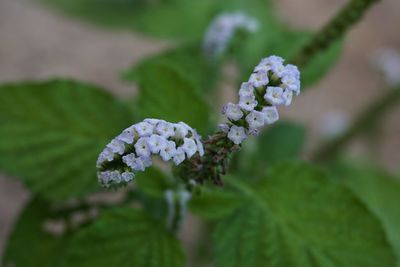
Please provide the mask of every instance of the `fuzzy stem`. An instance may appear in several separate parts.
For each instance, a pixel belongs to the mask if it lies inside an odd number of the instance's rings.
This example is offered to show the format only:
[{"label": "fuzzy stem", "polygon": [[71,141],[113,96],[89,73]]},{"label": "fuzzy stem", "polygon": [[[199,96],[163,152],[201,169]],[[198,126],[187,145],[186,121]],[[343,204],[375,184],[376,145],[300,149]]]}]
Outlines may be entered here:
[{"label": "fuzzy stem", "polygon": [[345,132],[343,134],[332,140],[327,142],[315,150],[311,157],[312,161],[326,161],[330,159],[334,159],[342,149],[343,149],[358,135],[364,132],[369,131],[377,127],[380,122],[390,110],[400,103],[400,88],[389,88],[387,93],[380,98],[369,106],[363,113],[353,121],[350,128]]},{"label": "fuzzy stem", "polygon": [[380,0],[351,0],[348,4],[341,9],[338,14],[321,29],[320,32],[316,33],[312,39],[297,53],[295,57],[291,60],[292,64],[302,67],[306,65],[315,55],[324,50],[328,48],[333,43],[344,35],[354,24],[360,20],[365,11],[375,3],[376,3]]}]

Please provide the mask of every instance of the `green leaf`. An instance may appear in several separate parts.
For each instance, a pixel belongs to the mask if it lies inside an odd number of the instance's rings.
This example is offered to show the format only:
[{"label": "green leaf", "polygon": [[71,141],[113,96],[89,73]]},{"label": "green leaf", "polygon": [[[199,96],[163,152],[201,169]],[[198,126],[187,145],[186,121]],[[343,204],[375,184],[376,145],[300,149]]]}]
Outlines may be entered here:
[{"label": "green leaf", "polygon": [[388,235],[388,237],[394,247],[398,260],[397,266],[400,266],[400,211],[399,207],[400,199],[400,181],[398,177],[394,177],[388,173],[371,164],[354,164],[345,166],[341,166],[341,171],[337,176],[358,195],[378,217],[382,222]]},{"label": "green leaf", "polygon": [[219,223],[214,234],[214,241],[216,245],[216,260],[219,267],[262,266],[299,266],[303,267],[326,266],[357,267],[395,266],[395,258],[380,223],[359,200],[347,188],[336,182],[328,179],[324,173],[310,165],[299,163],[287,163],[275,166],[265,179],[253,186],[244,185],[237,180],[227,180],[232,185],[239,189],[247,199],[240,208]]},{"label": "green leaf", "polygon": [[64,250],[68,243],[69,237],[65,235],[58,236],[45,230],[45,223],[51,214],[49,204],[39,199],[32,199],[24,209],[17,221],[7,243],[2,263],[2,266],[35,267],[55,267],[60,266],[61,260]]},{"label": "green leaf", "polygon": [[218,66],[209,62],[203,54],[202,47],[199,45],[189,43],[165,51],[161,53],[146,59],[138,65],[135,65],[123,73],[123,78],[129,81],[134,81],[136,77],[136,73],[146,68],[150,65],[159,63],[174,67],[175,70],[181,73],[194,84],[196,89],[198,89],[200,94],[208,93],[214,89],[218,74],[219,75]]},{"label": "green leaf", "polygon": [[106,92],[94,86],[78,82],[65,80],[55,80],[43,82],[28,82],[0,85],[0,169],[14,176],[20,177],[32,191],[50,199],[62,200],[66,198],[80,196],[100,188],[97,182],[95,165],[98,155],[106,144],[121,131],[128,126],[131,116],[128,109]]},{"label": "green leaf", "polygon": [[291,122],[283,121],[274,125],[269,128],[261,135],[257,144],[257,148],[256,157],[260,160],[270,163],[275,163],[284,160],[293,159],[297,158],[300,154],[305,144],[306,138],[306,128],[302,125]]},{"label": "green leaf", "polygon": [[184,266],[185,258],[179,241],[171,234],[158,222],[153,220],[142,212],[131,208],[121,208],[106,213],[91,226],[83,230],[74,237],[68,249],[66,256],[66,261],[64,267],[103,267],[115,266],[150,267],[177,267]]},{"label": "green leaf", "polygon": [[218,14],[225,10],[257,11],[258,13],[268,17],[268,12],[270,8],[269,1],[261,0],[203,0],[199,1],[181,0],[111,0],[106,1],[90,0],[42,0],[46,3],[53,6],[66,13],[86,20],[104,26],[136,30],[154,36],[172,38],[177,37],[182,38],[192,38],[202,36],[205,29],[212,19]]},{"label": "green leaf", "polygon": [[162,119],[173,122],[183,121],[203,133],[209,128],[210,116],[210,110],[209,106],[198,92],[196,86],[181,73],[170,65],[158,63],[149,64],[144,68],[140,68],[135,75],[135,79],[139,85],[140,91],[135,103],[135,111],[143,118],[150,117]]},{"label": "green leaf", "polygon": [[189,207],[192,212],[202,218],[213,220],[221,218],[226,216],[230,214],[240,205],[242,200],[238,195],[225,190],[211,189],[204,189],[200,195],[194,195],[189,203]]}]

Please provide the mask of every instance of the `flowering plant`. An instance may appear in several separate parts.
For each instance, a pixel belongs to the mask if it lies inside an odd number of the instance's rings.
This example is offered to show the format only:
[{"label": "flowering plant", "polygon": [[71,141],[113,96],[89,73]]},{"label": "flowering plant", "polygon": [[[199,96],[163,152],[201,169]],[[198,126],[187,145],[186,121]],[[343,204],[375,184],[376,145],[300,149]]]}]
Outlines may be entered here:
[{"label": "flowering plant", "polygon": [[[311,266],[395,267],[400,256],[398,207],[400,185],[393,174],[370,162],[362,163],[349,160],[346,147],[356,137],[364,133],[375,134],[382,119],[400,100],[400,60],[397,52],[378,52],[373,61],[383,78],[382,83],[393,89],[385,91],[354,121],[337,116],[329,124],[326,136],[305,154],[306,128],[301,123],[289,121],[279,114],[281,108],[295,110],[291,103],[308,95],[301,93],[324,77],[341,51],[341,39],[376,0],[351,0],[320,31],[313,33],[290,30],[274,13],[270,1],[160,0],[117,1],[57,0],[51,4],[92,22],[134,29],[153,37],[186,38],[158,54],[152,55],[124,72],[123,79],[135,82],[139,90],[135,97],[121,100],[94,85],[65,79],[4,84],[0,86],[0,170],[23,181],[33,196],[22,212],[10,236],[1,262],[5,266],[61,266],[65,267],[140,266],[176,267],[191,266],[241,267],[246,266]],[[235,83],[232,99],[227,100],[217,91],[221,82],[226,80]],[[236,66],[237,77],[228,76],[224,71],[225,66]],[[188,237],[195,233],[194,242]]]}]

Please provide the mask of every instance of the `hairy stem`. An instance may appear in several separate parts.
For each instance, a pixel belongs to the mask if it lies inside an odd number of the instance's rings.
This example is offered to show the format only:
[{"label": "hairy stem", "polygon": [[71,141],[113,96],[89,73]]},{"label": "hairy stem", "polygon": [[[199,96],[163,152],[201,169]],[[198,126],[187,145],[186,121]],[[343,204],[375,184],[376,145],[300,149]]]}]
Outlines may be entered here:
[{"label": "hairy stem", "polygon": [[321,146],[312,154],[311,159],[315,161],[326,161],[335,158],[338,154],[341,151],[358,135],[376,128],[379,123],[392,108],[396,106],[400,103],[400,88],[390,88],[387,93],[380,98],[369,106],[363,113],[352,122],[350,127],[341,135],[334,139],[325,143]]},{"label": "hairy stem", "polygon": [[326,49],[333,43],[340,38],[357,22],[358,22],[366,10],[380,0],[350,0],[350,2],[340,10],[338,14],[321,29],[320,32],[316,33],[312,39],[297,53],[295,57],[291,60],[292,64],[296,65],[300,67],[304,66],[317,54],[322,51]]}]

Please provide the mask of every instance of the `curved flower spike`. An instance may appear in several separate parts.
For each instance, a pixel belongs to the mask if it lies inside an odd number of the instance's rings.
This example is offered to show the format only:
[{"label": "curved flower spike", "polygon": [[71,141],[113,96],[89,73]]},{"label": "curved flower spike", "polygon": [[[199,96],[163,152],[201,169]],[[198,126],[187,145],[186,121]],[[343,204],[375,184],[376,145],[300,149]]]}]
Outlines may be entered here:
[{"label": "curved flower spike", "polygon": [[229,103],[223,107],[222,112],[228,119],[230,123],[220,125],[220,128],[234,144],[238,145],[250,135],[257,135],[262,127],[266,124],[271,124],[275,122],[280,118],[276,106],[282,105],[286,106],[291,105],[293,94],[299,95],[300,91],[300,73],[297,67],[290,64],[284,65],[284,61],[281,57],[275,56],[271,56],[261,60],[254,70],[250,77],[248,82],[242,83],[239,93],[239,103],[235,104]]},{"label": "curved flower spike", "polygon": [[133,125],[126,129],[109,143],[100,154],[97,161],[98,177],[100,183],[105,187],[116,187],[125,185],[132,180],[137,172],[143,171],[148,167],[152,165],[152,156],[156,155],[166,162],[171,160],[177,165],[181,164],[184,160],[190,158],[197,153],[203,157],[204,150],[201,138],[194,129],[182,122],[176,123],[172,123],[156,119],[144,119],[146,120]]}]

